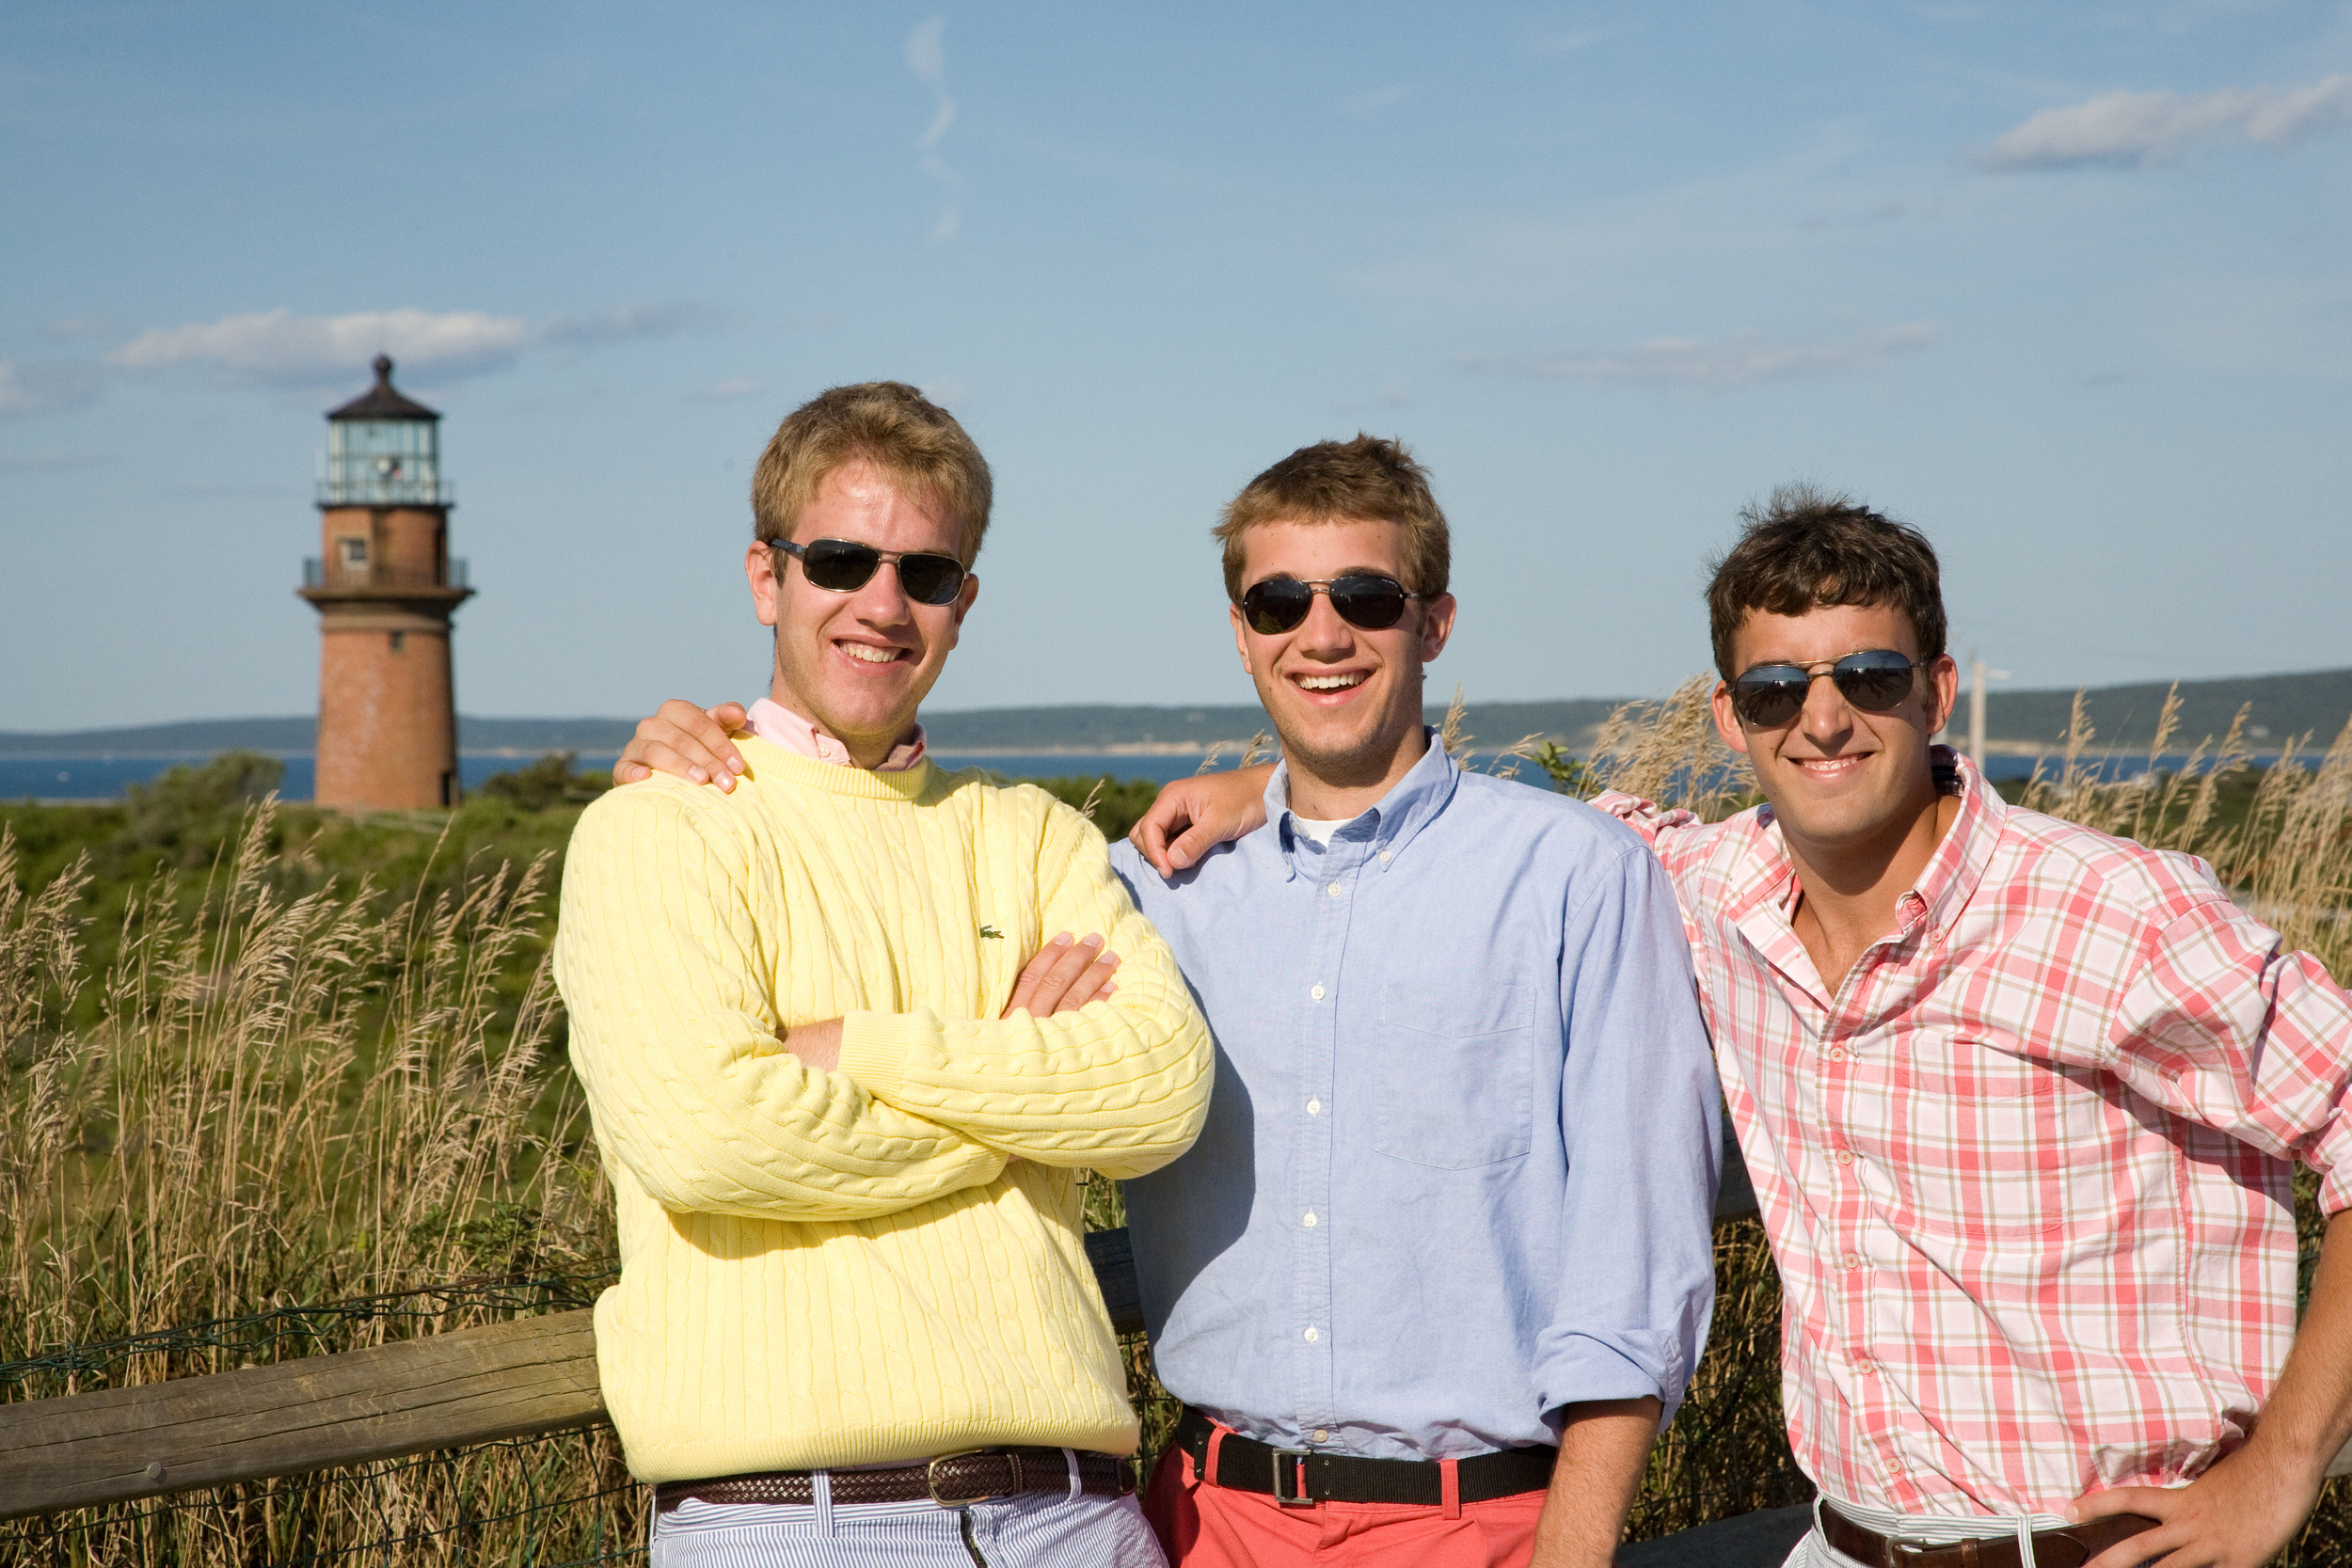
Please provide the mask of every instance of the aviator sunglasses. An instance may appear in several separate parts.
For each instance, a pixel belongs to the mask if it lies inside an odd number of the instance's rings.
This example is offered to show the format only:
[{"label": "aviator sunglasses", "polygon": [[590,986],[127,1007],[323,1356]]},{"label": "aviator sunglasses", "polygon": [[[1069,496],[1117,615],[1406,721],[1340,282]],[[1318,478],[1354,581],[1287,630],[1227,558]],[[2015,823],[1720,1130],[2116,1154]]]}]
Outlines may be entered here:
[{"label": "aviator sunglasses", "polygon": [[1738,717],[1751,728],[1772,729],[1788,723],[1804,707],[1812,680],[1826,674],[1851,706],[1869,713],[1884,713],[1899,705],[1913,690],[1914,672],[1921,666],[1896,650],[1879,649],[1856,652],[1836,660],[1804,665],[1772,663],[1758,665],[1741,673],[1732,684],[1732,703]]},{"label": "aviator sunglasses", "polygon": [[818,588],[840,593],[854,592],[866,586],[884,562],[895,563],[903,591],[913,601],[935,607],[954,601],[968,574],[965,565],[950,555],[928,552],[889,552],[853,541],[820,538],[804,546],[779,539],[769,542],[801,562],[805,578]]},{"label": "aviator sunglasses", "polygon": [[1254,585],[1242,595],[1241,608],[1250,628],[1266,636],[1290,631],[1305,621],[1317,593],[1327,594],[1335,611],[1349,624],[1365,630],[1388,629],[1398,623],[1407,600],[1421,597],[1384,574],[1353,574],[1327,580],[1311,580],[1283,578],[1267,578]]}]

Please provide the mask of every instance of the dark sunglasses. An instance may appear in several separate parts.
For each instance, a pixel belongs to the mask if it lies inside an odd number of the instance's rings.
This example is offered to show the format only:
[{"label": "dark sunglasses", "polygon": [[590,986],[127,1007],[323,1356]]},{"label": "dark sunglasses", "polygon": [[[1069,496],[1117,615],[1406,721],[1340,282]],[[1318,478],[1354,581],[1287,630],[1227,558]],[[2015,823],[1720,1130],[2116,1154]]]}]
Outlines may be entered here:
[{"label": "dark sunglasses", "polygon": [[843,594],[866,587],[884,562],[895,563],[902,589],[911,600],[934,607],[954,601],[968,574],[964,565],[952,556],[928,552],[891,552],[849,540],[818,539],[804,546],[779,539],[770,543],[800,561],[807,581],[819,588]]},{"label": "dark sunglasses", "polygon": [[1915,671],[1922,667],[1896,650],[1880,649],[1857,652],[1834,661],[1822,661],[1807,666],[1784,663],[1762,664],[1746,671],[1732,683],[1733,706],[1738,717],[1750,727],[1768,730],[1787,724],[1803,710],[1813,679],[1827,675],[1849,704],[1866,712],[1883,713],[1899,705],[1913,691]]},{"label": "dark sunglasses", "polygon": [[1387,629],[1397,624],[1408,600],[1420,597],[1388,576],[1359,573],[1327,580],[1308,580],[1284,578],[1268,578],[1254,585],[1243,594],[1241,604],[1245,619],[1254,631],[1268,635],[1290,631],[1305,621],[1316,594],[1327,594],[1335,611],[1349,624],[1366,630]]}]

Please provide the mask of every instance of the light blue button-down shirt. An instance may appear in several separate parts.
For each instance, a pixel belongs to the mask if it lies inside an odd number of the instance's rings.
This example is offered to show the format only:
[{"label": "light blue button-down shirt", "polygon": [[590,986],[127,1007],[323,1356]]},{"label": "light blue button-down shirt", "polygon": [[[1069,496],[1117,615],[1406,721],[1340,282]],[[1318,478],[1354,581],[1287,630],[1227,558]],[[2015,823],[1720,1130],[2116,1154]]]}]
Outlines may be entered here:
[{"label": "light blue button-down shirt", "polygon": [[1319,845],[1293,829],[1285,768],[1268,784],[1268,824],[1167,882],[1122,843],[1114,864],[1175,953],[1217,1038],[1217,1079],[1205,1129],[1188,1155],[1124,1189],[1157,1373],[1170,1391],[1244,1433],[1271,1443],[1390,1458],[1458,1458],[1503,1447],[1555,1443],[1564,1404],[1657,1395],[1672,1412],[1702,1349],[1712,1305],[1711,1216],[1720,1151],[1719,1094],[1673,891],[1653,855],[1631,832],[1580,801],[1456,768],[1433,741],[1427,755],[1375,807]]}]

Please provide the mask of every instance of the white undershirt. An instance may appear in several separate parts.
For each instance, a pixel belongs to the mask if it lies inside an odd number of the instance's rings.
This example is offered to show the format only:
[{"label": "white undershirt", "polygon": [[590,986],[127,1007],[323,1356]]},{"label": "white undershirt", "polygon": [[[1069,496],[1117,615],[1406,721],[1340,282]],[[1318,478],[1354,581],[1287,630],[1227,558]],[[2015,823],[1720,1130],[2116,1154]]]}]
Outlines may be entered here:
[{"label": "white undershirt", "polygon": [[1327,820],[1311,819],[1293,814],[1291,820],[1294,832],[1326,848],[1335,832],[1358,818]]}]

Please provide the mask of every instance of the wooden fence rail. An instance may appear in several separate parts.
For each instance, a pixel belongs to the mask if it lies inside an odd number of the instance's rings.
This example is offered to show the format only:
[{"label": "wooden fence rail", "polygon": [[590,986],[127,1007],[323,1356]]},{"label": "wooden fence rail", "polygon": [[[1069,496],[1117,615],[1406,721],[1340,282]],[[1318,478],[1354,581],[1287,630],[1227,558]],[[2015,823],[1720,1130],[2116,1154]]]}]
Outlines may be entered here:
[{"label": "wooden fence rail", "polygon": [[[231,1372],[0,1406],[0,1519],[135,1499],[592,1425],[607,1418],[596,1374],[592,1313],[584,1308]],[[1087,1249],[1115,1330],[1124,1334],[1142,1328],[1140,1294],[1126,1229],[1089,1234]],[[1725,1169],[1717,1209],[1718,1220],[1756,1212],[1745,1169],[1727,1140]]]},{"label": "wooden fence rail", "polygon": [[[596,1424],[607,1418],[596,1370],[592,1311],[580,1309],[230,1372],[0,1406],[0,1519],[260,1480]],[[1141,1300],[1126,1230],[1089,1234],[1087,1248],[1115,1329],[1122,1335],[1142,1328]]]},{"label": "wooden fence rail", "polygon": [[[592,1311],[580,1309],[211,1376],[0,1406],[0,1519],[113,1503],[594,1425],[607,1419],[596,1372]],[[1777,1563],[1810,1522],[1804,1509],[1783,1509],[1729,1520],[1622,1550],[1627,1568]],[[1089,1234],[1087,1250],[1115,1330],[1124,1335],[1143,1327],[1138,1283],[1124,1228]],[[1754,1214],[1756,1203],[1743,1164],[1728,1139],[1717,1221]],[[2352,1474],[2352,1446],[2328,1473]]]}]

